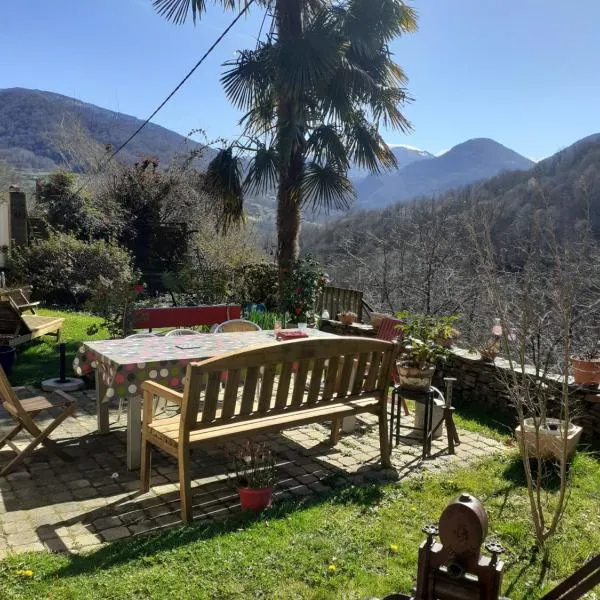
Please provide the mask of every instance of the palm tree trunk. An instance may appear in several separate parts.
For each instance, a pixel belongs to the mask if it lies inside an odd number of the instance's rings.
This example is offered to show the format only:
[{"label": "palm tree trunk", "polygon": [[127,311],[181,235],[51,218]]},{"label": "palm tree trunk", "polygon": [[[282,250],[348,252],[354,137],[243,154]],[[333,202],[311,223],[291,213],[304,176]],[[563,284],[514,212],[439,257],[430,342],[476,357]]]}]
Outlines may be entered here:
[{"label": "palm tree trunk", "polygon": [[[297,121],[301,109],[296,102],[284,97],[279,97],[277,119],[278,145],[281,164],[277,201],[277,221],[279,282],[280,298],[287,275],[298,258],[299,250],[300,218],[300,182],[304,163],[303,150],[292,124]],[[302,36],[302,8],[304,0],[276,0],[276,19],[278,35],[282,42],[289,42]]]}]

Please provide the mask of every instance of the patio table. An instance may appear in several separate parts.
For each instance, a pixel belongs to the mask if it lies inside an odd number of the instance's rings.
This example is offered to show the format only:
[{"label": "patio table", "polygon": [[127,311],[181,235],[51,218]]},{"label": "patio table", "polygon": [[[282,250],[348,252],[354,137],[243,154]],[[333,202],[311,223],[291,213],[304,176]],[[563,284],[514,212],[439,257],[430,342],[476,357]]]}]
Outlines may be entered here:
[{"label": "patio table", "polygon": [[[195,336],[128,338],[113,340],[82,342],[72,366],[78,375],[89,374],[94,371],[96,375],[98,433],[109,433],[109,402],[117,398],[128,399],[127,416],[127,463],[130,470],[139,468],[141,445],[141,384],[146,380],[152,380],[171,388],[182,388],[185,383],[186,368],[188,363],[218,356],[254,345],[276,342],[274,332],[269,330],[214,334],[203,334]],[[331,334],[312,329],[306,329],[307,334],[311,337],[337,337]]]}]

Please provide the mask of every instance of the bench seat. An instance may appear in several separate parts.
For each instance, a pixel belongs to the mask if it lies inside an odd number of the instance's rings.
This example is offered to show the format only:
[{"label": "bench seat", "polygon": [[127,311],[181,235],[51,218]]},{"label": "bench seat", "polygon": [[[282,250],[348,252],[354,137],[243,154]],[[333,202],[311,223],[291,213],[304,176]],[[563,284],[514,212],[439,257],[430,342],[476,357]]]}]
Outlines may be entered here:
[{"label": "bench seat", "polygon": [[[190,431],[190,437],[189,442],[191,447],[205,443],[255,435],[269,431],[277,431],[288,428],[335,418],[341,418],[366,412],[376,412],[379,405],[379,398],[362,398],[357,400],[333,403],[327,405],[304,409],[300,411],[296,410],[292,407],[274,414],[258,417],[253,420],[244,419],[234,422],[212,426],[208,425],[196,430]],[[155,421],[149,424],[149,435],[158,439],[169,445],[176,447],[180,437],[180,417],[176,416]]]}]

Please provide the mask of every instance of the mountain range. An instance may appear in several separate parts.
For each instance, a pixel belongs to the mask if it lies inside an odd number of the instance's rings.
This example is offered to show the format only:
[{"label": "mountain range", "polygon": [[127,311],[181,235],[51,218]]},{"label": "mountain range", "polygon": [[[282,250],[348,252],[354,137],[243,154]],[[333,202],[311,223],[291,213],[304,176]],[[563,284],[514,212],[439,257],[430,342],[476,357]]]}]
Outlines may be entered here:
[{"label": "mountain range", "polygon": [[[51,92],[18,88],[0,89],[0,159],[20,169],[48,171],[65,164],[65,144],[79,133],[104,146],[118,147],[142,124],[142,120]],[[349,174],[357,192],[356,209],[375,208],[421,196],[442,193],[448,190],[488,178],[507,170],[528,170],[534,162],[490,139],[478,138],[461,143],[438,157],[429,152],[406,146],[393,146],[392,150],[398,160],[399,170],[378,174],[371,174],[353,166]],[[132,161],[146,155],[153,155],[166,165],[175,154],[198,147],[198,144],[179,134],[151,122],[127,145],[120,155],[123,160]],[[267,194],[264,198],[250,198],[249,209],[255,216],[264,215],[274,208],[273,194]],[[79,167],[71,161],[70,168]]]}]

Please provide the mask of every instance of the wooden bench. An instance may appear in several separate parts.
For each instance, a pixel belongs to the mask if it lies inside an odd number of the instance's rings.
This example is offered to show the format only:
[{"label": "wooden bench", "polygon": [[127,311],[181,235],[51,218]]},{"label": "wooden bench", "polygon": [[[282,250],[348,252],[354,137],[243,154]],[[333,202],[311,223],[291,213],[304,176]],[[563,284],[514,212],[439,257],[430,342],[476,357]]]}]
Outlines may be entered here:
[{"label": "wooden bench", "polygon": [[[192,498],[190,478],[190,451],[207,443],[222,443],[271,431],[277,431],[313,422],[332,421],[332,443],[337,442],[341,421],[344,417],[367,412],[378,416],[381,457],[383,466],[390,467],[390,451],[387,429],[387,404],[391,374],[397,351],[396,344],[385,341],[347,337],[336,339],[307,339],[256,346],[201,362],[188,364],[184,392],[180,393],[151,381],[143,382],[144,400],[141,467],[141,490],[149,492],[151,476],[151,447],[155,446],[178,459],[182,519],[187,522],[192,519]],[[182,406],[179,416],[155,420],[153,413],[153,396],[159,396]],[[225,377],[225,387],[220,386]]]},{"label": "wooden bench", "polygon": [[12,299],[8,298],[0,299],[0,344],[14,347],[44,335],[54,335],[58,341],[64,318],[52,317],[47,317],[36,315],[23,315]]},{"label": "wooden bench", "polygon": [[241,305],[216,305],[214,306],[175,307],[136,309],[133,314],[133,329],[152,329],[176,327],[177,328],[219,324],[231,319],[239,319],[241,315]]},{"label": "wooden bench", "polygon": [[328,310],[331,320],[337,320],[339,312],[354,312],[357,316],[358,322],[362,322],[363,310],[363,292],[358,290],[354,290],[330,286],[326,286],[323,290],[321,295],[317,304],[317,314],[321,315],[324,309]]}]

